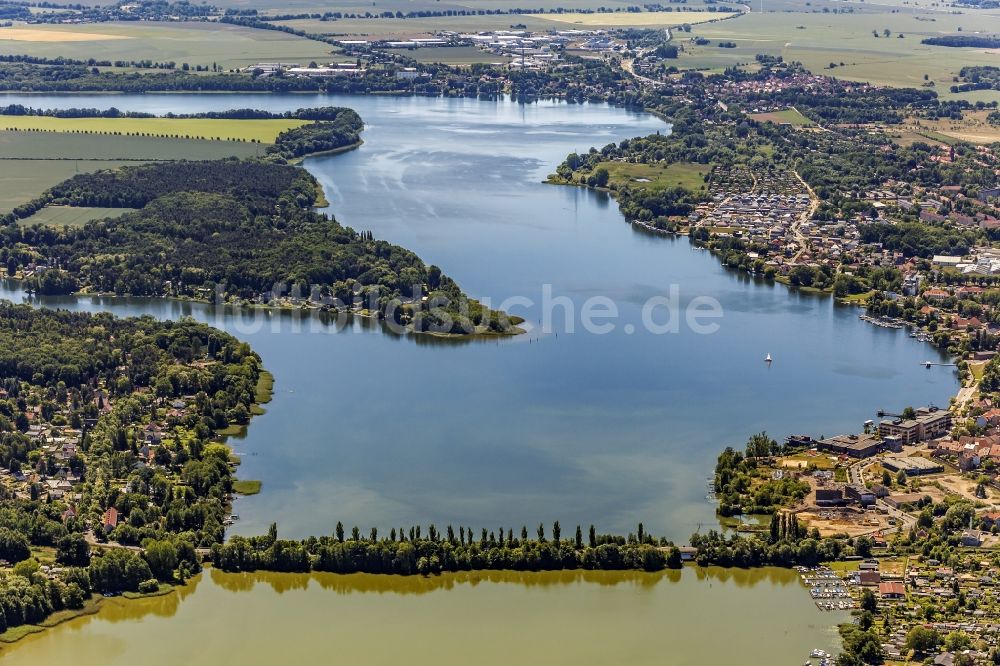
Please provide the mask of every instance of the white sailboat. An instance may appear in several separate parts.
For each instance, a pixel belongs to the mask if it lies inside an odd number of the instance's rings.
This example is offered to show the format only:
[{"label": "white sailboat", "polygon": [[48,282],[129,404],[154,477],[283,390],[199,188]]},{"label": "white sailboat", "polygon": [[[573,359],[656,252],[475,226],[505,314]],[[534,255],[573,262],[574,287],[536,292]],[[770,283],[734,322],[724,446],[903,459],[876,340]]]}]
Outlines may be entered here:
[{"label": "white sailboat", "polygon": [[772,358],[769,352],[766,356],[765,358],[765,362],[769,364],[772,362]]}]

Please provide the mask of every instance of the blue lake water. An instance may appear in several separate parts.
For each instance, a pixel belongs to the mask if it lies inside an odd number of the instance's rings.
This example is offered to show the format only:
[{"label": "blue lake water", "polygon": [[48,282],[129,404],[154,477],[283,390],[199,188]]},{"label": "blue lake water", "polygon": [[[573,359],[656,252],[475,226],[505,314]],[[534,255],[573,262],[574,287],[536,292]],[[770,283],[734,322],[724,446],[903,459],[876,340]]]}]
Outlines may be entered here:
[{"label": "blue lake water", "polygon": [[[132,299],[44,299],[46,305],[170,317],[192,315],[248,339],[277,379],[274,400],[234,448],[244,457],[240,477],[263,480],[263,493],[237,501],[238,533],[259,533],[275,520],[285,537],[331,532],[337,521],[385,530],[415,523],[497,528],[558,520],[565,526],[596,524],[599,530],[629,531],[641,520],[650,531],[684,541],[698,527],[714,524],[714,507],[704,499],[715,457],[725,445],[741,446],[750,433],[830,435],[858,431],[876,410],[934,403],[945,406],[958,385],[952,368],[923,369],[918,363],[938,354],[901,331],[876,328],[858,319],[859,310],[726,270],[715,258],[680,239],[649,235],[626,225],[614,201],[599,193],[541,183],[568,152],[670,128],[652,116],[601,105],[531,104],[426,98],[177,94],[104,96],[0,96],[0,102],[47,107],[97,107],[177,113],[247,107],[281,110],[320,105],[351,105],[366,119],[365,144],[351,153],[315,158],[304,163],[326,189],[331,212],[344,223],[412,249],[456,279],[468,293],[496,304],[515,296],[534,304],[510,307],[534,325],[545,316],[544,293],[556,299],[554,328],[511,339],[454,343],[418,336],[396,336],[367,320],[334,327],[310,315],[237,312],[198,304]],[[654,334],[643,323],[643,304],[673,290],[680,308],[710,299],[722,309],[714,334],[698,333],[684,322],[676,333]],[[589,302],[597,311],[618,310],[606,335],[584,331],[580,312]],[[23,295],[8,284],[0,295],[20,301]]]}]

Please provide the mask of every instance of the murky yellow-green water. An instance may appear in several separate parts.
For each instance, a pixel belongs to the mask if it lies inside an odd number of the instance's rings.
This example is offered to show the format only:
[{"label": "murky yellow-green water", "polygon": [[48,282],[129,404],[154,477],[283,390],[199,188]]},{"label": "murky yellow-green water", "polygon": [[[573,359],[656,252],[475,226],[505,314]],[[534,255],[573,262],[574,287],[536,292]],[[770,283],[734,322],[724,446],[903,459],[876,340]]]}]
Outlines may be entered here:
[{"label": "murky yellow-green water", "polygon": [[592,665],[627,664],[711,665],[734,664],[752,665],[803,664],[811,648],[836,649],[835,625],[844,616],[818,611],[792,571],[778,569],[732,570],[687,568],[682,572],[651,574],[635,572],[467,573],[428,578],[361,575],[227,574],[211,569],[174,594],[145,600],[107,599],[98,615],[77,619],[2,649],[4,665],[72,664],[76,666],[210,664],[361,664],[506,665],[511,663]]}]

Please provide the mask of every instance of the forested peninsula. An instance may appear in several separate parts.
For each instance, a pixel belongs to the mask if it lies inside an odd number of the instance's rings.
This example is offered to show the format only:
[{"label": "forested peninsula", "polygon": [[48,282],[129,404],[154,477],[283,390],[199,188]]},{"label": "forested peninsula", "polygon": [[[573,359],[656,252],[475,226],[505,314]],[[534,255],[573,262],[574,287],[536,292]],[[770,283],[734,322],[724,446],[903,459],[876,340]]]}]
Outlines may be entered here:
[{"label": "forested peninsula", "polygon": [[[296,113],[316,121],[282,132],[261,159],[155,163],[77,175],[0,218],[0,260],[8,276],[25,280],[29,289],[42,294],[91,293],[208,299],[244,305],[294,306],[381,316],[402,330],[453,335],[517,333],[520,320],[485,307],[465,295],[454,281],[410,251],[339,224],[336,220],[313,210],[322,189],[309,172],[288,163],[306,155],[353,146],[360,140],[361,118],[350,109],[315,109]],[[59,229],[30,223],[29,217],[46,206],[121,207],[123,215]]]}]

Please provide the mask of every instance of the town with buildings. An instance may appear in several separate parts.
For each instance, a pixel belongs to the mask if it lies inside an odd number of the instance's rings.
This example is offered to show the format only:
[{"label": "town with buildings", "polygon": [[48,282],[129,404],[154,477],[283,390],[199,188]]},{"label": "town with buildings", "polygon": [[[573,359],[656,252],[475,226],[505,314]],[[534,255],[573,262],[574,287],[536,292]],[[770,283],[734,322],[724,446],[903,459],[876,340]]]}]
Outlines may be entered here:
[{"label": "town with buildings", "polygon": [[[783,454],[758,460],[758,492],[779,483],[804,483],[801,498],[790,502],[784,510],[819,537],[848,538],[855,544],[856,555],[836,564],[798,567],[802,583],[822,611],[851,611],[866,629],[875,625],[885,660],[904,663],[924,630],[937,640],[919,648],[933,664],[987,663],[998,647],[997,628],[1000,623],[1000,524],[1000,410],[976,396],[967,403],[904,409],[898,414],[881,413],[882,419],[865,422],[860,432],[814,439],[804,434],[787,437]],[[816,650],[810,663],[830,663],[826,654]]]},{"label": "town with buildings", "polygon": [[[355,57],[357,61],[305,65],[295,62],[261,62],[247,66],[242,71],[259,76],[276,76],[322,78],[359,76],[369,70],[362,62],[377,62],[387,56],[404,60],[418,50],[432,50],[445,56],[449,48],[470,47],[481,51],[485,57],[495,56],[494,66],[504,66],[514,70],[545,70],[562,66],[566,52],[592,58],[600,58],[625,52],[627,43],[611,31],[596,29],[553,30],[540,32],[521,29],[510,29],[463,33],[442,30],[431,37],[414,37],[403,39],[340,39],[335,42],[346,56]],[[396,66],[391,68],[381,67],[371,70],[402,79],[410,79],[428,75],[415,66]]]}]

